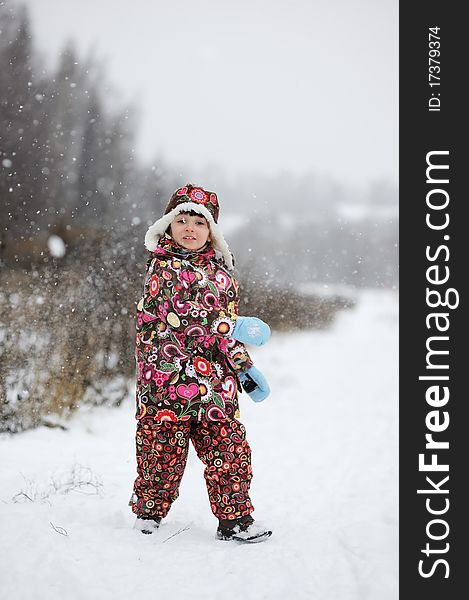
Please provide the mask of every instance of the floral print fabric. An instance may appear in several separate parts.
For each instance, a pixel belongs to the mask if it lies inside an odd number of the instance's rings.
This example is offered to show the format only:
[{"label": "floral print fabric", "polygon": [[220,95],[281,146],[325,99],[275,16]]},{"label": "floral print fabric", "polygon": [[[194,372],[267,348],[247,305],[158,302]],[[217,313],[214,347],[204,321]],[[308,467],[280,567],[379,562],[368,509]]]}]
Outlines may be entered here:
[{"label": "floral print fabric", "polygon": [[218,421],[238,416],[238,391],[240,387],[238,373],[253,365],[244,345],[230,337],[236,322],[238,306],[238,284],[210,245],[196,253],[180,248],[170,237],[164,236],[148,260],[144,294],[137,307],[137,420],[154,422],[199,420]]},{"label": "floral print fabric", "polygon": [[191,440],[199,457],[206,466],[204,473],[212,512],[218,519],[231,520],[248,515],[254,510],[249,497],[249,488],[252,477],[251,454],[244,426],[234,418],[223,422],[203,421],[182,421],[175,423],[166,420],[153,425],[142,422],[138,422],[136,438],[138,475],[134,485],[134,494],[131,502],[132,510],[138,517],[155,518],[164,518],[177,497],[188,454],[189,440]]}]

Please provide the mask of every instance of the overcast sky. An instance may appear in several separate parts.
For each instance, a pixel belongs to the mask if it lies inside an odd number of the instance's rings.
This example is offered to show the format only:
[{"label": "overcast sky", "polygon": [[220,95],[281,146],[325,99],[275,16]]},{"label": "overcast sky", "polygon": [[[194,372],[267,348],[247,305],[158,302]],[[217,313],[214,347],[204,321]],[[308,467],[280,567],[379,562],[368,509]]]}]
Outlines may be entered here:
[{"label": "overcast sky", "polygon": [[398,0],[131,0],[22,0],[29,8],[36,47],[52,60],[68,38],[75,39],[81,57],[91,50],[107,65],[108,80],[118,89],[117,98],[133,101],[140,109],[136,153],[149,162],[160,156],[173,163],[200,168],[207,164],[218,164],[232,177],[244,170],[272,173],[285,169],[300,174],[312,168],[346,183],[361,185],[380,178],[398,184]]}]

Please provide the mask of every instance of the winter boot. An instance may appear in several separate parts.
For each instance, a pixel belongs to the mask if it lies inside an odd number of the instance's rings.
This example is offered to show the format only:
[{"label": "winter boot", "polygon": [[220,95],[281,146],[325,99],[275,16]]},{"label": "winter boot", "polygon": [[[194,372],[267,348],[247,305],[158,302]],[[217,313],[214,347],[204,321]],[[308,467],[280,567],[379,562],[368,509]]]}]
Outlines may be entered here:
[{"label": "winter boot", "polygon": [[155,518],[147,517],[137,517],[133,528],[139,531],[144,534],[151,534],[158,529],[161,521],[161,519],[156,517]]},{"label": "winter boot", "polygon": [[236,520],[219,520],[219,524],[216,535],[218,539],[226,541],[231,540],[239,542],[254,543],[264,541],[272,535],[272,531],[264,527],[257,525],[251,515],[248,515]]}]

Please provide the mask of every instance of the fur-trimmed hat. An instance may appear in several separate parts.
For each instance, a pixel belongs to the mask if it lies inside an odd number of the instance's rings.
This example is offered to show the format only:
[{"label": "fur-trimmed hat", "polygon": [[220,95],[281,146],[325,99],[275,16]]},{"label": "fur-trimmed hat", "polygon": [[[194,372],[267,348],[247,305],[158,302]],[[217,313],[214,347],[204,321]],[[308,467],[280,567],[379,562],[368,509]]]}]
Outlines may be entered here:
[{"label": "fur-trimmed hat", "polygon": [[205,190],[201,187],[188,184],[183,187],[177,189],[172,195],[162,217],[150,226],[145,236],[145,246],[150,251],[154,251],[158,244],[159,239],[165,232],[178,213],[193,211],[205,217],[210,227],[212,245],[222,256],[227,266],[231,271],[234,268],[233,257],[225,240],[218,224],[219,210],[218,198],[216,193]]}]

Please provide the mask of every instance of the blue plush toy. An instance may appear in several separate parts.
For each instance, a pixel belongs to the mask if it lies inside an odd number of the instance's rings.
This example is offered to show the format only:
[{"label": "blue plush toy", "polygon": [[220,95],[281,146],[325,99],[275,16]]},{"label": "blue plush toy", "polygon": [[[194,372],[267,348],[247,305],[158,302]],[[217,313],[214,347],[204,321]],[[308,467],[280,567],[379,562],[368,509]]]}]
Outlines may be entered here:
[{"label": "blue plush toy", "polygon": [[240,342],[257,346],[260,346],[266,343],[270,336],[270,327],[262,320],[256,317],[252,317],[238,316],[236,322],[233,332],[232,337]]},{"label": "blue plush toy", "polygon": [[252,366],[246,371],[240,374],[240,380],[244,389],[249,395],[253,401],[260,402],[266,399],[270,393],[270,388],[264,375],[254,366]]}]

